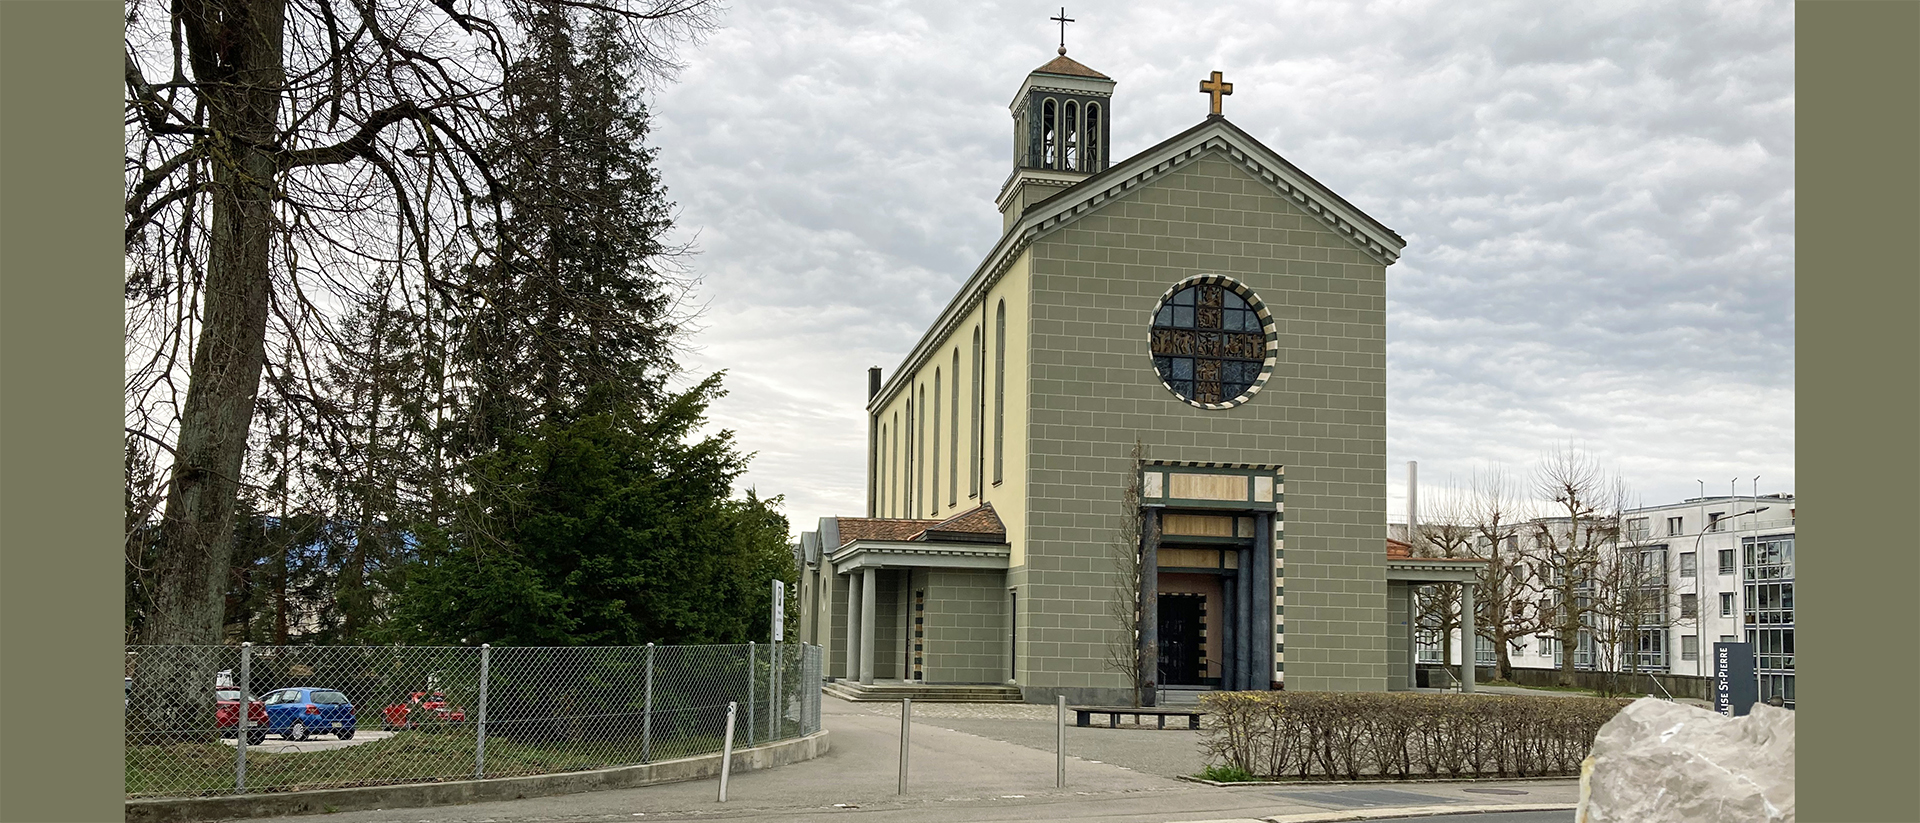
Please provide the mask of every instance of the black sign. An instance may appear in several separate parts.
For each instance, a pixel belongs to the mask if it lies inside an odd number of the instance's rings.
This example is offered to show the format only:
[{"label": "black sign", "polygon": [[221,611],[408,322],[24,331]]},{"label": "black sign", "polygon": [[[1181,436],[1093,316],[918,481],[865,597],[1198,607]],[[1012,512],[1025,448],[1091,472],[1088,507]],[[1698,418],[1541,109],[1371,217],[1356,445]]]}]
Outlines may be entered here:
[{"label": "black sign", "polygon": [[1713,647],[1714,669],[1715,708],[1720,714],[1730,716],[1746,716],[1757,699],[1757,684],[1755,674],[1755,661],[1751,645],[1747,643],[1714,643]]}]

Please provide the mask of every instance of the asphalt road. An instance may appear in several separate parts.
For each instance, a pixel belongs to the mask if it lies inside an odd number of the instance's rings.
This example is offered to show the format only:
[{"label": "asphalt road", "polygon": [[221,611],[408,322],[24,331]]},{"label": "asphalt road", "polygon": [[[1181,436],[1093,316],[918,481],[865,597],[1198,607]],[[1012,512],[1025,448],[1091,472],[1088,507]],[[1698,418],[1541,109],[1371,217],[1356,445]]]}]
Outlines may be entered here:
[{"label": "asphalt road", "polygon": [[[507,820],[547,823],[642,823],[665,820],[897,821],[901,823],[984,823],[1058,821],[1077,823],[1166,823],[1185,820],[1248,823],[1265,818],[1312,820],[1468,811],[1520,804],[1556,804],[1565,808],[1542,817],[1449,816],[1473,823],[1567,823],[1578,781],[1216,787],[1173,779],[1199,769],[1195,736],[1184,730],[1069,728],[1066,788],[1055,788],[1052,707],[933,704],[915,706],[908,791],[897,795],[899,725],[897,704],[850,704],[828,697],[821,705],[832,748],[820,758],[775,769],[733,775],[727,804],[716,802],[716,780],[448,807],[340,812],[327,815],[325,823],[500,823]],[[286,823],[313,819],[289,817]]]}]

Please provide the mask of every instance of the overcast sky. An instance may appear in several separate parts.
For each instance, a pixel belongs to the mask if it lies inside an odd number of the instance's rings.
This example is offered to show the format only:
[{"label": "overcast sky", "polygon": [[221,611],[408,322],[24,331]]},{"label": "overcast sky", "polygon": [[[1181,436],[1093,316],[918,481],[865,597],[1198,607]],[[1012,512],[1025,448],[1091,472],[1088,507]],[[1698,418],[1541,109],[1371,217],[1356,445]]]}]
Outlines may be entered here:
[{"label": "overcast sky", "polygon": [[[1736,476],[1741,494],[1794,490],[1793,387],[1793,23],[1791,2],[1558,3],[1222,2],[1069,5],[1068,55],[1114,78],[1113,157],[1125,158],[1203,120],[1208,108],[1196,84],[1217,69],[1234,85],[1226,116],[1408,241],[1400,261],[1388,269],[1388,438],[1390,519],[1404,516],[1405,461],[1419,460],[1424,506],[1448,480],[1497,463],[1522,474],[1557,443],[1582,446],[1621,474],[1647,505],[1725,491]],[[684,237],[697,241],[705,314],[691,370],[729,372],[713,418],[757,456],[741,485],[784,496],[796,531],[824,515],[864,515],[865,369],[878,364],[889,374],[1001,234],[993,198],[1012,167],[1009,102],[1025,75],[1055,56],[1058,3],[923,4],[736,0],[719,33],[686,55],[687,70],[655,94],[655,143]]]}]

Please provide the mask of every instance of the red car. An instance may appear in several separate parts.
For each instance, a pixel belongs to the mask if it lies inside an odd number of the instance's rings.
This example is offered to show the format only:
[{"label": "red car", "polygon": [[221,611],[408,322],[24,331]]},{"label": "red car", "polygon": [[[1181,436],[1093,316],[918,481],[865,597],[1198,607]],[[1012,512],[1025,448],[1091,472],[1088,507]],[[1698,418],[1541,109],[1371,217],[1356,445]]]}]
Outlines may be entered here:
[{"label": "red car", "polygon": [[462,709],[448,706],[444,693],[413,692],[407,703],[390,705],[383,709],[383,726],[388,729],[397,729],[428,722],[463,722],[467,717]]},{"label": "red car", "polygon": [[[222,737],[235,736],[238,730],[241,693],[237,688],[217,687],[215,724]],[[262,702],[256,699],[248,699],[248,730],[247,741],[249,745],[258,745],[264,740],[269,724],[269,717]]]}]

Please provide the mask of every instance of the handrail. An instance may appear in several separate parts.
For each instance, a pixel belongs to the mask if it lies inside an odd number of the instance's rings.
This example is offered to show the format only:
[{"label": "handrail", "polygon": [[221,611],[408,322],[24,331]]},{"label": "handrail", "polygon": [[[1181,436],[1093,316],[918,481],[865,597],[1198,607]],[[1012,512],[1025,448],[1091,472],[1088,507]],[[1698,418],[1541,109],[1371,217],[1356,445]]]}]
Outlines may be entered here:
[{"label": "handrail", "polygon": [[1673,696],[1665,689],[1656,676],[1644,673],[1665,696],[1666,700],[1670,702],[1674,700]]}]

